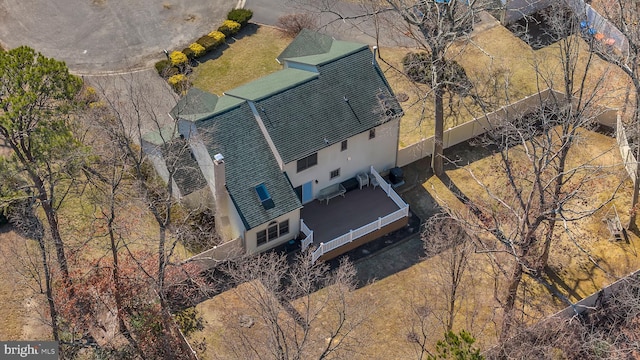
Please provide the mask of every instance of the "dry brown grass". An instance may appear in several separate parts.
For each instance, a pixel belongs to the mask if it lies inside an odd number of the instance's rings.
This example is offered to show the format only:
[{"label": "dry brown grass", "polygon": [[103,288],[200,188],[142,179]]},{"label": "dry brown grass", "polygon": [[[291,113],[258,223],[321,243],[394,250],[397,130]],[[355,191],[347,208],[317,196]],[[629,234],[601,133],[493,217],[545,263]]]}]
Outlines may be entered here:
[{"label": "dry brown grass", "polygon": [[[498,107],[517,100],[553,85],[556,89],[561,89],[561,71],[559,67],[558,50],[557,44],[535,51],[503,26],[496,26],[479,33],[472,37],[472,42],[457,43],[448,51],[449,58],[454,59],[464,67],[470,79],[476,83],[486,82],[488,76],[499,69],[508,69],[506,75],[509,80],[508,93],[510,98],[495,98],[492,102]],[[408,52],[417,49],[397,48],[382,48],[380,52],[382,68],[395,93],[404,93],[409,96],[409,100],[401,104],[406,115],[401,120],[400,139],[400,149],[433,135],[433,106],[431,97],[421,100],[431,90],[427,85],[414,85],[398,72],[402,67],[402,58]],[[616,108],[624,106],[626,89],[629,83],[628,77],[619,69],[594,55],[591,64],[591,74],[584,88],[594,88],[598,80],[602,78],[606,80],[603,84],[599,84],[598,101],[600,105]],[[472,105],[470,100],[466,99],[458,114],[446,116],[445,129],[468,121],[484,114],[479,108]],[[584,68],[588,57],[587,44],[579,39],[581,51],[578,69]],[[541,73],[553,81],[547,83],[536,77],[536,68],[541,69]],[[449,101],[445,98],[445,108]]]},{"label": "dry brown grass", "polygon": [[[589,187],[590,199],[587,204],[597,204],[607,199],[622,181],[623,185],[612,204],[607,205],[602,211],[577,223],[573,229],[571,239],[567,234],[560,231],[552,252],[550,264],[571,292],[561,289],[572,301],[576,301],[597,291],[603,286],[612,282],[618,277],[623,276],[640,267],[640,258],[637,251],[640,241],[635,235],[631,234],[629,244],[609,241],[609,235],[604,224],[599,220],[615,204],[624,222],[627,217],[623,210],[629,208],[631,184],[623,170],[619,153],[615,140],[602,134],[583,131],[584,139],[581,145],[573,149],[570,155],[570,163],[574,165],[596,158],[593,164],[603,166],[610,174],[597,180]],[[490,170],[499,161],[495,155],[474,162],[463,168],[447,171],[447,175],[472,199],[477,202],[489,202],[488,197],[481,186],[470,176],[470,172],[496,192],[505,185],[503,179]],[[547,291],[531,281],[529,287],[531,294],[539,297],[534,306],[528,307],[528,311],[532,318],[539,318],[550,314],[564,306],[552,299]],[[464,207],[442,183],[439,179],[433,177],[423,183],[423,187],[441,203],[451,205],[459,211],[464,211]],[[595,259],[600,267],[595,266],[586,254],[574,245],[578,244]],[[484,297],[492,295],[485,292],[474,296]]]},{"label": "dry brown grass", "polygon": [[26,272],[25,262],[27,251],[37,255],[36,243],[26,240],[6,226],[0,229],[0,262],[3,266],[0,278],[0,318],[0,340],[43,340],[51,338],[51,332],[43,323],[46,306],[41,296],[36,293],[31,289],[37,289],[37,284],[27,276],[23,276]]}]

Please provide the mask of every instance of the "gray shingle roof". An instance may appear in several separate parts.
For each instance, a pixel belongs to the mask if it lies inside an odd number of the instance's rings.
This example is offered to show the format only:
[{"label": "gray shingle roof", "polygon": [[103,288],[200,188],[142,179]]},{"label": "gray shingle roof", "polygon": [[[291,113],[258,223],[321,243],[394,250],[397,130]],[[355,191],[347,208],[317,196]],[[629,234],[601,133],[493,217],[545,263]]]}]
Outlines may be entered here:
[{"label": "gray shingle roof", "polygon": [[[258,125],[248,104],[244,102],[239,105],[227,111],[195,123],[200,137],[208,151],[212,159],[216,153],[221,153],[225,159],[226,186],[248,229],[255,227],[301,207],[301,203],[292,188],[289,182],[281,171]],[[255,186],[264,183],[276,207],[266,210],[262,205],[255,190]]]},{"label": "gray shingle roof", "polygon": [[281,62],[285,59],[290,58],[320,54],[326,53],[330,51],[333,41],[331,37],[307,29],[303,29],[289,45],[283,51],[276,59]]},{"label": "gray shingle roof", "polygon": [[393,100],[391,91],[378,68],[372,64],[372,52],[365,47],[356,52],[319,66],[320,75],[316,78],[261,100],[256,103],[268,131],[282,159],[286,163],[302,158],[323,148],[375,127],[389,118],[381,115],[381,101],[377,96],[385,96],[390,104],[394,113],[398,116],[402,111],[397,102]]},{"label": "gray shingle roof", "polygon": [[207,183],[196,161],[192,156],[186,141],[180,138],[176,138],[162,147],[163,156],[168,167],[175,167],[174,176],[174,180],[182,196],[188,195],[205,187]]}]

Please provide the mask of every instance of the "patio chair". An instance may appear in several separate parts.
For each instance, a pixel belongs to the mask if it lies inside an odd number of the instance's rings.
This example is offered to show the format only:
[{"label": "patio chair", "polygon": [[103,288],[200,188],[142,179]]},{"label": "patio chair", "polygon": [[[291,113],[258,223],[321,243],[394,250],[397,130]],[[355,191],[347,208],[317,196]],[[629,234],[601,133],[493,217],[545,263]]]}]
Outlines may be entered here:
[{"label": "patio chair", "polygon": [[370,185],[372,185],[374,190],[380,185],[376,177],[372,175],[370,175]]},{"label": "patio chair", "polygon": [[369,177],[367,173],[360,173],[358,174],[357,175],[357,179],[359,183],[359,185],[360,191],[364,186],[368,186],[369,184]]}]

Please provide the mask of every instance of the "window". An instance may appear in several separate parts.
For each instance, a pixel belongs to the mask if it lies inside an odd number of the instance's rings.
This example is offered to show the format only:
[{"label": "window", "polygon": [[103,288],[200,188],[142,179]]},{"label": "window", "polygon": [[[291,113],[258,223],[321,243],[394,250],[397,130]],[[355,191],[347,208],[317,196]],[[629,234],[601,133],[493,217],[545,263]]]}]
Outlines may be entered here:
[{"label": "window", "polygon": [[270,241],[274,240],[278,238],[278,224],[276,223],[274,224],[269,226],[268,229],[268,241]]},{"label": "window", "polygon": [[289,233],[289,220],[287,219],[279,224],[279,232],[280,236],[283,236]]},{"label": "window", "polygon": [[343,151],[347,150],[348,145],[348,141],[347,140],[343,140],[345,141],[342,141],[341,146],[341,151]]},{"label": "window", "polygon": [[257,245],[259,246],[265,244],[267,241],[267,236],[266,230],[262,230],[257,233]]},{"label": "window", "polygon": [[369,139],[371,139],[375,138],[376,134],[375,128],[371,129],[370,128],[369,135]]},{"label": "window", "polygon": [[340,169],[336,169],[336,170],[331,171],[330,175],[330,179],[333,179],[340,176]]},{"label": "window", "polygon": [[297,161],[297,172],[300,172],[304,170],[313,166],[317,165],[317,153],[315,153]]},{"label": "window", "polygon": [[272,241],[289,233],[289,221],[288,219],[278,223],[274,221],[270,223],[267,229],[257,232],[257,246],[260,246]]}]

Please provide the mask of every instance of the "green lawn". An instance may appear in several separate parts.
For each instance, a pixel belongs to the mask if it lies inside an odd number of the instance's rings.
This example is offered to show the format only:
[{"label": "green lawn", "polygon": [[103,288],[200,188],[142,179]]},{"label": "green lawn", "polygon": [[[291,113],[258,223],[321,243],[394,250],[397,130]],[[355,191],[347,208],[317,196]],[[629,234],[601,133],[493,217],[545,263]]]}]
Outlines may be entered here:
[{"label": "green lawn", "polygon": [[245,31],[245,36],[241,35],[237,41],[229,40],[227,45],[213,52],[211,58],[195,68],[190,78],[195,87],[220,95],[224,92],[263,76],[281,69],[282,67],[275,59],[286,47],[292,39],[283,38],[278,30],[274,28],[263,26],[250,25]]}]

